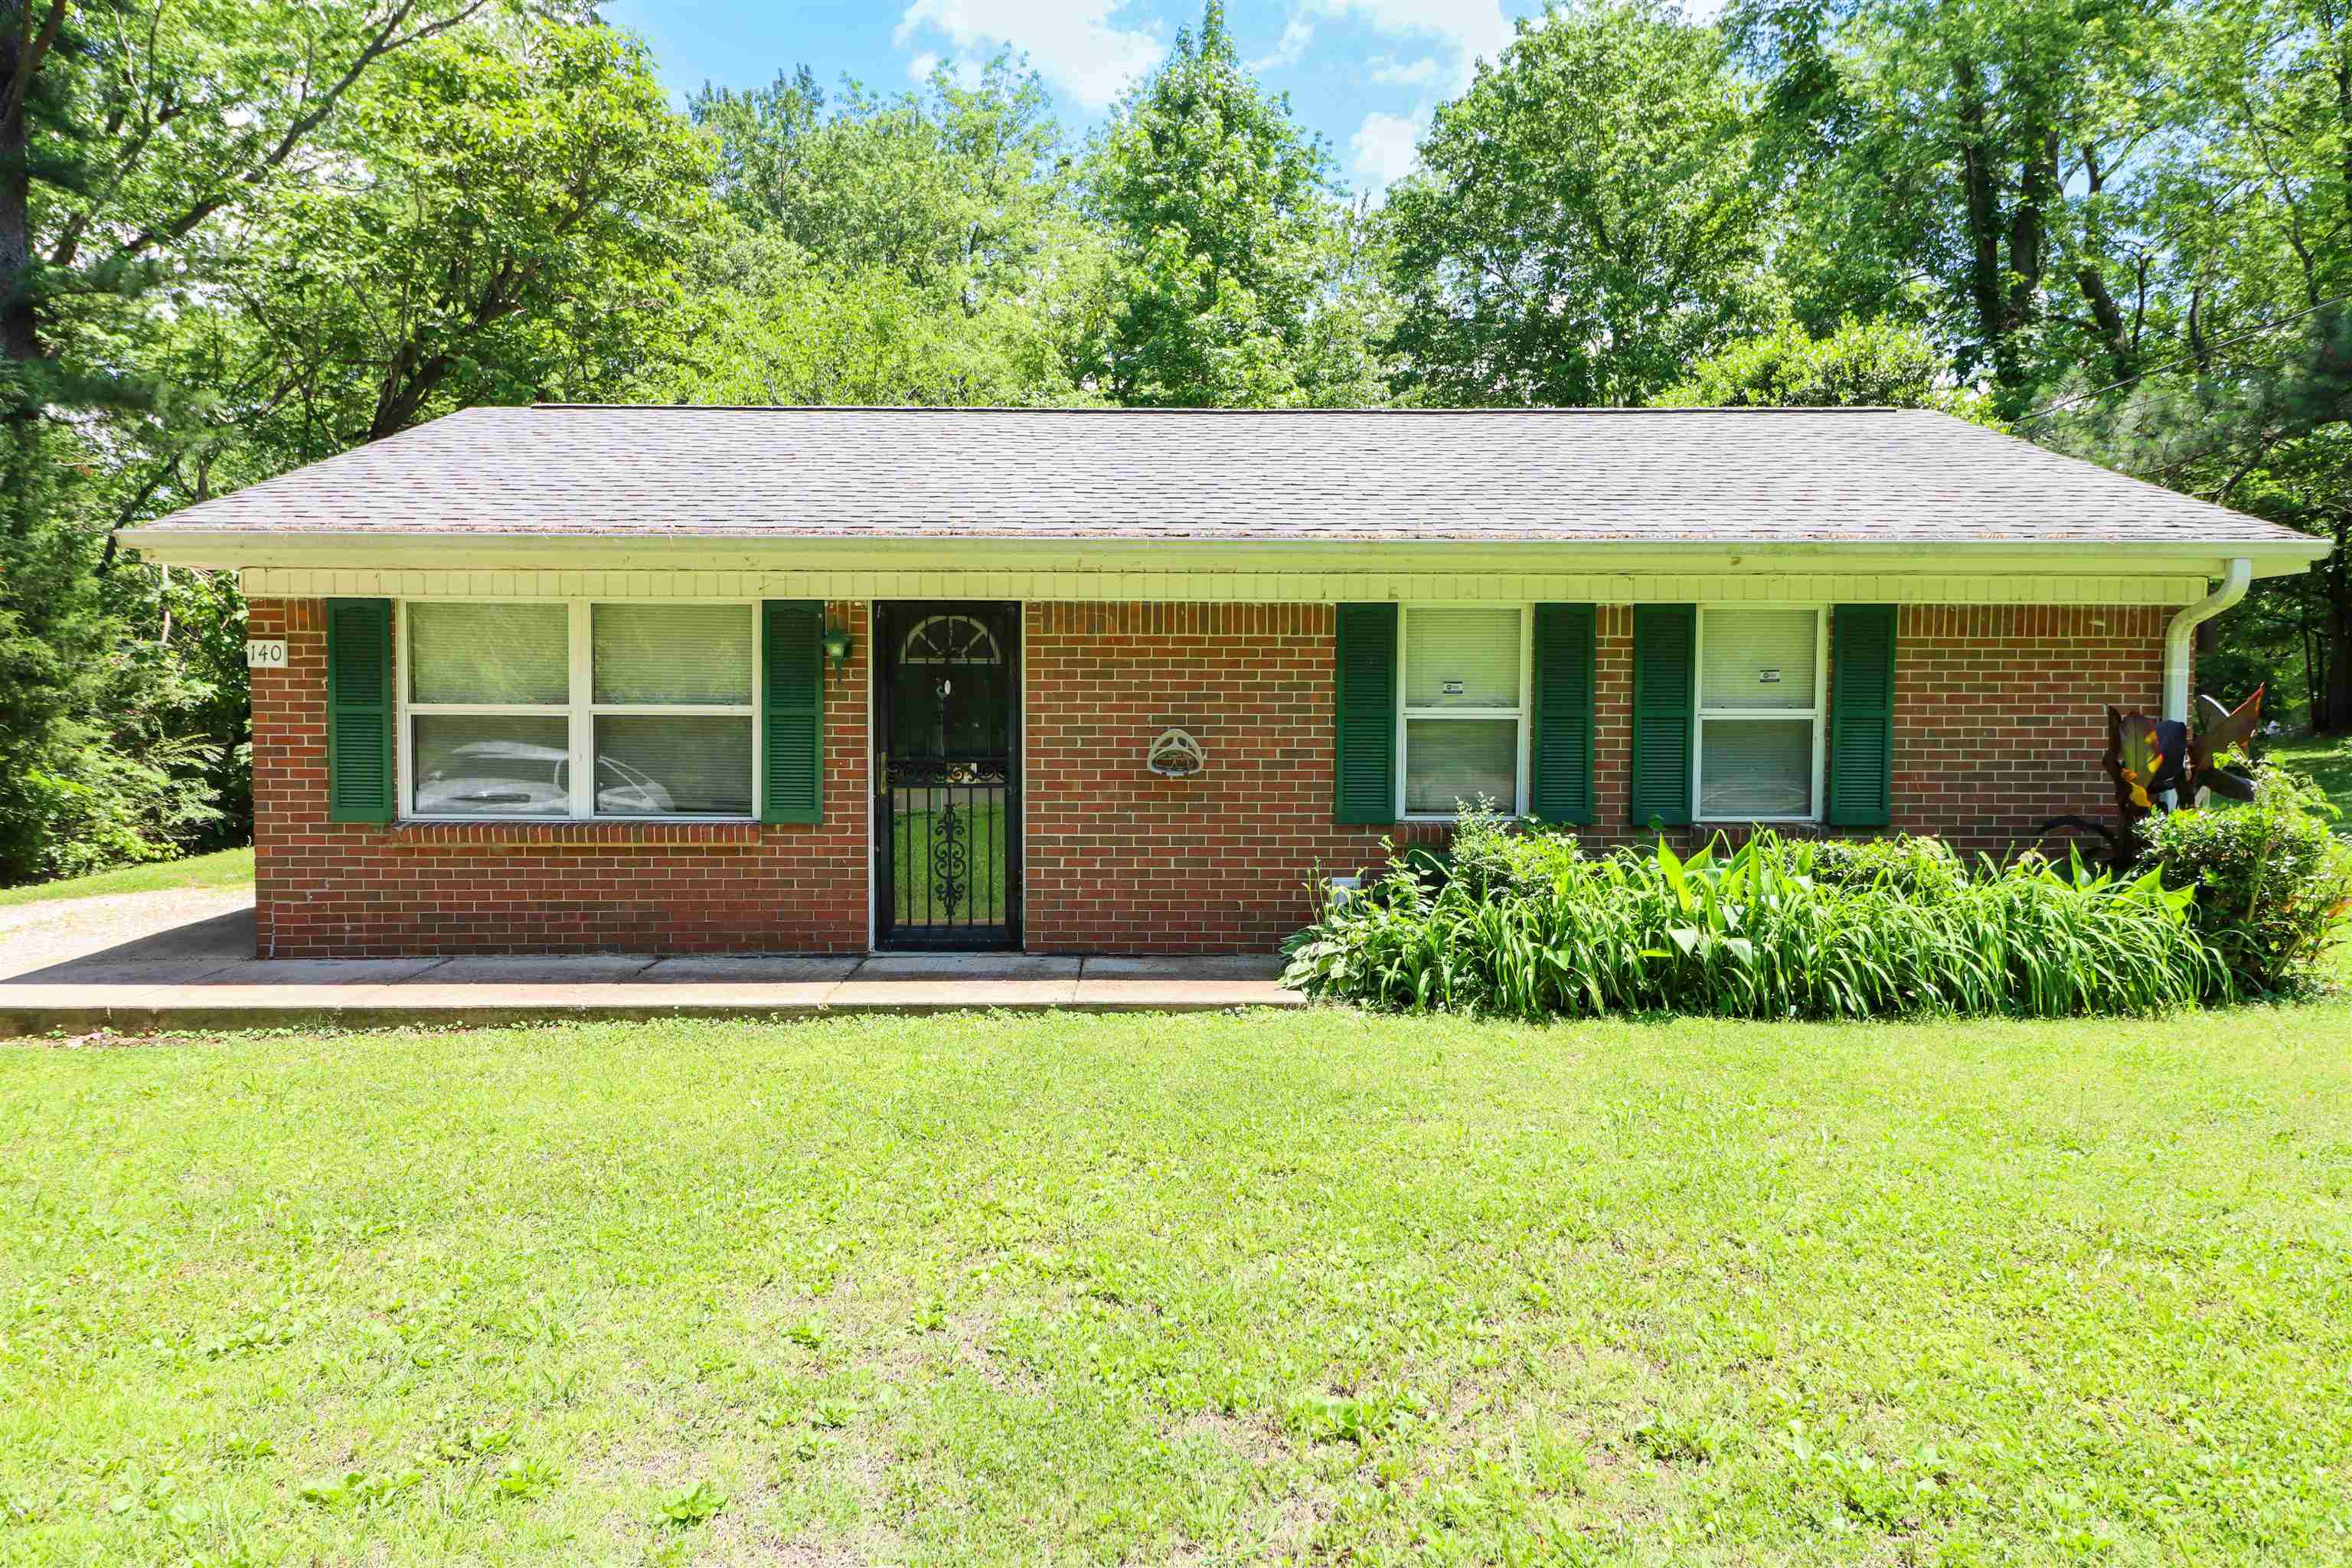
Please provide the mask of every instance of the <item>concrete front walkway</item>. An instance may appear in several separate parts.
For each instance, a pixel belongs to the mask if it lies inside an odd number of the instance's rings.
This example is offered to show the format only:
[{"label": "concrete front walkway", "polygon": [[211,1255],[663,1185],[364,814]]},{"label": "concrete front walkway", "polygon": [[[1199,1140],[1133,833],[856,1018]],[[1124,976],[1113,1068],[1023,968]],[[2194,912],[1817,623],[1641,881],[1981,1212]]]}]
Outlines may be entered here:
[{"label": "concrete front walkway", "polygon": [[208,906],[130,907],[103,921],[70,903],[29,907],[0,932],[0,1034],[248,1028],[316,1022],[352,1026],[418,1023],[503,1023],[576,1017],[803,1016],[826,1013],[918,1013],[961,1009],[1177,1011],[1304,1005],[1302,996],[1279,986],[1280,960],[1267,958],[1064,958],[1011,954],[796,957],[516,956],[357,960],[256,960],[250,907]]}]

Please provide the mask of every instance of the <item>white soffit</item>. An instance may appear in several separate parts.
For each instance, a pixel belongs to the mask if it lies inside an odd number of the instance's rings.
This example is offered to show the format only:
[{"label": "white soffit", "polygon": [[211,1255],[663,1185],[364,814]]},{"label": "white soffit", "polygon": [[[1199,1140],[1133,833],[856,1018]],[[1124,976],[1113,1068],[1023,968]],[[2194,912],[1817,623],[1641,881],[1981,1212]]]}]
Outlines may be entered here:
[{"label": "white soffit", "polygon": [[1982,605],[2175,605],[2194,602],[2208,592],[2207,579],[2195,575],[1848,574],[1588,574],[882,570],[734,571],[648,570],[583,571],[255,568],[238,574],[246,595],[257,598],[372,597],[692,599],[817,598],[834,600],[942,598],[1079,602],[1276,603],[1395,602],[1803,604],[1872,603]]}]

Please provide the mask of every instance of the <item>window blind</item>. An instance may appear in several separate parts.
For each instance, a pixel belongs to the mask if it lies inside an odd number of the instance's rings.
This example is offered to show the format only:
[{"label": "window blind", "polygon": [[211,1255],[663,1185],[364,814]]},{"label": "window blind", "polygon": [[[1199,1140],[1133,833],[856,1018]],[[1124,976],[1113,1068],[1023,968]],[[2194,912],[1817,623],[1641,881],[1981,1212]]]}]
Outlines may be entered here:
[{"label": "window blind", "polygon": [[407,606],[411,700],[420,703],[563,705],[569,695],[568,607],[562,604],[413,603]]},{"label": "window blind", "polygon": [[1406,708],[1411,709],[1514,709],[1520,705],[1520,613],[1515,609],[1413,607],[1405,613]]},{"label": "window blind", "polygon": [[736,605],[598,604],[593,609],[593,701],[602,704],[698,705],[749,705],[752,700],[753,625],[751,606]]},{"label": "window blind", "polygon": [[1810,718],[1791,720],[1703,720],[1700,750],[1700,816],[1709,818],[1801,817],[1812,815],[1813,721]]},{"label": "window blind", "polygon": [[1414,814],[1451,814],[1461,805],[1489,801],[1505,813],[1516,810],[1517,723],[1516,720],[1408,720],[1406,743],[1406,810]]},{"label": "window blind", "polygon": [[604,816],[641,816],[676,813],[745,816],[751,812],[752,721],[749,717],[605,714],[594,719],[596,768],[595,811]]},{"label": "window blind", "polygon": [[1818,614],[1813,610],[1708,610],[1703,616],[1700,635],[1701,663],[1699,704],[1702,708],[1811,711],[1816,703]]},{"label": "window blind", "polygon": [[442,714],[417,714],[411,720],[415,739],[411,809],[418,816],[494,815],[562,816],[570,813],[569,721],[562,716]]}]

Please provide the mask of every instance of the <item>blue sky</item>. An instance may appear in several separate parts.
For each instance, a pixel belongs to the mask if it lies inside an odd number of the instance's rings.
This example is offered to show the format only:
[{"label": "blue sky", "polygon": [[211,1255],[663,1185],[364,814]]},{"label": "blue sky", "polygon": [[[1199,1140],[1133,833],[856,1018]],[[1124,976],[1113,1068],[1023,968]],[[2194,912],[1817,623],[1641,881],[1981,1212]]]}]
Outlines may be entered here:
[{"label": "blue sky", "polygon": [[[1179,26],[1198,21],[1198,0],[608,0],[604,15],[649,41],[667,83],[683,92],[710,82],[739,87],[765,84],[779,71],[806,62],[828,86],[847,74],[877,89],[897,89],[925,75],[935,62],[982,61],[1006,46],[1027,56],[1055,95],[1063,126],[1075,138],[1094,126],[1122,87],[1161,58]],[[1411,167],[1413,144],[1434,106],[1461,91],[1477,58],[1493,56],[1511,37],[1514,18],[1539,12],[1542,0],[1297,0],[1253,5],[1235,1],[1227,11],[1238,48],[1270,87],[1287,93],[1302,123],[1326,139],[1349,185],[1376,193]]]}]

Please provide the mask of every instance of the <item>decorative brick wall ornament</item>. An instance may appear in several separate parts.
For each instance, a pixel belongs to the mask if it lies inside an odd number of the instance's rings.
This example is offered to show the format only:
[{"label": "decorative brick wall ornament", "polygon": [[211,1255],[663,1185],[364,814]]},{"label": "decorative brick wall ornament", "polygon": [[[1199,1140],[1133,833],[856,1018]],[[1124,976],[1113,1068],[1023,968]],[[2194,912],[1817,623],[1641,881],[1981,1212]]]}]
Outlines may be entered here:
[{"label": "decorative brick wall ornament", "polygon": [[1161,732],[1150,748],[1147,765],[1150,772],[1164,777],[1176,778],[1192,777],[1204,771],[1207,765],[1205,752],[1197,741],[1181,728],[1171,728]]}]

